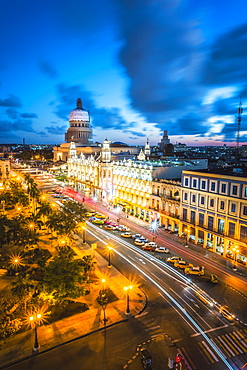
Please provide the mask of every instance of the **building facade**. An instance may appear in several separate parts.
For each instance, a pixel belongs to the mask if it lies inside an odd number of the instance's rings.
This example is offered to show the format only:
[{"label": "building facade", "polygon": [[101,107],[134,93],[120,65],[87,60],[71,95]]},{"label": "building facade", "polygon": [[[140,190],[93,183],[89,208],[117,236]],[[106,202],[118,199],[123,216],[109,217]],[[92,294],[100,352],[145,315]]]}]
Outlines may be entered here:
[{"label": "building facade", "polygon": [[247,239],[247,182],[246,177],[234,175],[196,171],[183,171],[181,192],[180,227],[179,232],[180,236],[184,235],[193,242],[211,250],[217,253],[237,261],[245,265],[247,260],[247,249],[246,245]]}]

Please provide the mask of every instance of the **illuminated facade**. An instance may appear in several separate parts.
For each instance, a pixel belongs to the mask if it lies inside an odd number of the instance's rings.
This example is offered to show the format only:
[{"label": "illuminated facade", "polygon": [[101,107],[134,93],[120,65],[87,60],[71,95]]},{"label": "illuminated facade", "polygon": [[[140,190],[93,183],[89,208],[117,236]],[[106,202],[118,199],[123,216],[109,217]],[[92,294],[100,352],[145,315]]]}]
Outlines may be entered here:
[{"label": "illuminated facade", "polygon": [[180,217],[181,221],[180,226],[179,235],[187,235],[190,240],[217,253],[237,261],[245,265],[247,260],[247,249],[246,245],[247,239],[247,184],[246,177],[236,176],[236,173],[231,175],[208,172],[192,171],[183,171],[182,180]]}]

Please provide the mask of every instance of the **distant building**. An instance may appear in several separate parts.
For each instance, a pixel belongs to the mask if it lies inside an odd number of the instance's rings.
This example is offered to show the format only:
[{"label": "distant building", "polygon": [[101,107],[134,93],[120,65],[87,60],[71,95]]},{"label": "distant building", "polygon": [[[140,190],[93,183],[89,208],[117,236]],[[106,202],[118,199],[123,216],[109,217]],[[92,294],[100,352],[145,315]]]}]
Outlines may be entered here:
[{"label": "distant building", "polygon": [[4,181],[9,179],[10,175],[10,159],[0,158],[0,183],[1,185]]}]

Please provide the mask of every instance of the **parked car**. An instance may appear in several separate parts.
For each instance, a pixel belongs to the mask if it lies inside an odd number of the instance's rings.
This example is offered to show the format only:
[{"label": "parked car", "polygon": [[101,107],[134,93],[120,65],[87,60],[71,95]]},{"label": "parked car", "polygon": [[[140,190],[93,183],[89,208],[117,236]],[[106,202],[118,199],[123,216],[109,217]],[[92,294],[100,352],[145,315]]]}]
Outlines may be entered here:
[{"label": "parked car", "polygon": [[169,249],[168,249],[164,247],[157,247],[155,250],[155,252],[165,253],[168,254],[170,252]]},{"label": "parked car", "polygon": [[114,226],[110,225],[105,225],[105,229],[110,230],[115,230],[116,228]]},{"label": "parked car", "polygon": [[148,350],[144,348],[142,348],[141,350],[140,348],[139,354],[141,361],[142,365],[146,370],[147,368],[151,369],[152,361],[152,357]]},{"label": "parked car", "polygon": [[154,248],[151,246],[147,244],[149,243],[144,244],[141,248],[143,250],[154,251]]},{"label": "parked car", "polygon": [[136,234],[132,235],[132,238],[134,239],[138,239],[142,237],[142,235],[140,234]]},{"label": "parked car", "polygon": [[165,260],[170,263],[174,263],[182,260],[182,258],[177,256],[171,256],[173,257],[169,257]]},{"label": "parked car", "polygon": [[143,241],[139,239],[135,239],[134,241],[134,245],[135,244],[139,246],[143,246],[145,244],[144,241]]},{"label": "parked car", "polygon": [[131,238],[132,234],[128,232],[125,232],[121,234],[121,236],[127,238]]},{"label": "parked car", "polygon": [[193,264],[191,264],[183,260],[179,261],[178,261],[174,263],[174,267],[183,269],[188,268],[194,267],[193,266]]},{"label": "parked car", "polygon": [[106,216],[100,213],[96,213],[95,216],[96,218],[101,219],[105,219],[106,217]]},{"label": "parked car", "polygon": [[147,239],[143,236],[142,236],[138,239],[141,240],[145,243],[148,243],[149,242],[148,239]]},{"label": "parked car", "polygon": [[104,224],[104,220],[100,219],[94,219],[92,222],[95,224]]},{"label": "parked car", "polygon": [[187,268],[185,268],[185,274],[194,275],[196,275],[200,276],[205,274],[204,267],[194,266],[193,267]]},{"label": "parked car", "polygon": [[153,247],[154,249],[158,247],[156,243],[154,242],[149,242],[145,244],[148,245],[149,245]]}]

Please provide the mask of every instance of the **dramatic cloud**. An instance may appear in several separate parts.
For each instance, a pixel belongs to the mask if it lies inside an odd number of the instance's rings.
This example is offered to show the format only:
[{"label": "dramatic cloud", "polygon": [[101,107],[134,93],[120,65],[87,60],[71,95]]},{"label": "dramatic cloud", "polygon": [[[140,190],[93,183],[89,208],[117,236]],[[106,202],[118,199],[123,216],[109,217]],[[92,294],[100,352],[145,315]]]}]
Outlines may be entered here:
[{"label": "dramatic cloud", "polygon": [[[164,126],[164,120],[174,111],[181,114],[186,108],[195,106],[200,100],[202,93],[202,88],[199,84],[202,59],[202,53],[200,49],[201,38],[198,29],[193,24],[179,18],[175,3],[169,0],[161,1],[138,0],[131,3],[122,0],[118,2],[120,26],[119,32],[124,44],[120,53],[120,59],[130,80],[129,87],[129,94],[133,108],[144,114],[148,121],[159,123]],[[129,16],[131,10],[131,18]]]},{"label": "dramatic cloud", "polygon": [[56,110],[55,112],[59,118],[68,121],[69,117],[69,113],[72,109],[76,108],[76,99],[81,97],[83,104],[83,108],[90,111],[90,115],[93,123],[94,128],[100,127],[102,130],[113,129],[111,128],[120,130],[125,129],[128,127],[133,127],[133,123],[128,123],[122,116],[119,108],[111,108],[109,109],[97,107],[94,101],[93,94],[89,91],[84,90],[82,87],[78,85],[68,86],[64,84],[59,84],[57,87],[58,95],[58,99],[62,102],[56,106]]},{"label": "dramatic cloud", "polygon": [[22,118],[37,118],[38,117],[37,114],[33,113],[24,113],[19,116]]},{"label": "dramatic cloud", "polygon": [[4,99],[0,99],[0,106],[5,107],[20,107],[22,106],[21,102],[19,98],[13,94],[9,94],[9,97]]},{"label": "dramatic cloud", "polygon": [[229,86],[235,84],[241,85],[246,82],[247,76],[247,23],[246,23],[230,31],[225,33],[218,38],[212,46],[212,49],[209,55],[208,61],[205,67],[203,82],[215,86]]}]

